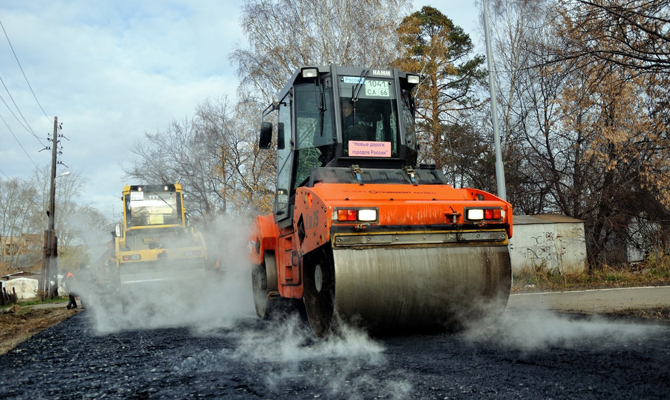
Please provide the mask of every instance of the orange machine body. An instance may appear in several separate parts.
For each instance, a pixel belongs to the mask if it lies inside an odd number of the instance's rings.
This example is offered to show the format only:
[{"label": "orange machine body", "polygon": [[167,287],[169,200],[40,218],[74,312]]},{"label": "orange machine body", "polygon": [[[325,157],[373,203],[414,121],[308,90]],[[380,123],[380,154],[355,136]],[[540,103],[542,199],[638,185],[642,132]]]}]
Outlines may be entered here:
[{"label": "orange machine body", "polygon": [[[329,183],[318,183],[311,187],[299,187],[295,196],[295,212],[291,226],[279,229],[272,215],[260,216],[256,218],[250,237],[251,262],[258,264],[263,263],[263,254],[268,251],[275,253],[279,293],[281,297],[301,299],[303,295],[302,265],[304,256],[331,242],[337,233],[355,232],[357,236],[373,233],[442,232],[450,233],[481,232],[487,230],[504,230],[507,239],[512,237],[512,208],[509,203],[489,193],[475,189],[455,189],[448,185],[412,185]],[[340,209],[376,209],[378,218],[374,221],[359,222],[338,221],[336,212]],[[500,209],[500,217],[494,220],[466,221],[467,209]],[[487,242],[477,242],[481,245]]]},{"label": "orange machine body", "polygon": [[252,289],[257,315],[264,320],[287,309],[304,310],[313,332],[323,338],[342,320],[384,332],[443,329],[472,321],[476,315],[499,315],[506,306],[511,286],[511,265],[507,243],[512,234],[512,206],[504,200],[481,190],[452,188],[448,183],[452,180],[438,166],[420,163],[419,132],[415,124],[416,102],[413,93],[424,77],[419,74],[390,69],[330,65],[326,66],[304,66],[297,70],[262,115],[258,147],[262,149],[276,148],[276,175],[273,213],[255,218],[249,242]]}]

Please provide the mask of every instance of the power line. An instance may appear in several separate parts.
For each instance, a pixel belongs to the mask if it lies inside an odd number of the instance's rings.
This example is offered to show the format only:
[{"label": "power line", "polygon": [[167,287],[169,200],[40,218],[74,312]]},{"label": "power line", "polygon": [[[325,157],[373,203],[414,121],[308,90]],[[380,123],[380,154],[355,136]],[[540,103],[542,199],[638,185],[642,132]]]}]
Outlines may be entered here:
[{"label": "power line", "polygon": [[38,168],[37,164],[34,162],[20,142],[7,123],[2,116],[1,114],[0,117],[7,127],[7,128],[15,139],[19,145],[26,155],[30,160],[36,168]]},{"label": "power line", "polygon": [[12,180],[4,173],[5,172],[0,169],[0,174],[1,172],[3,176],[4,175],[8,180]]},{"label": "power line", "polygon": [[47,147],[41,141],[35,134],[34,132],[33,132],[25,126],[12,110],[11,108],[0,94],[0,100],[5,104],[7,108],[14,117],[25,130],[36,138],[41,145]]},{"label": "power line", "polygon": [[23,128],[27,130],[28,132],[32,134],[32,132],[30,132],[16,116],[12,110],[1,95],[0,94],[0,99],[6,106],[10,112]]},{"label": "power line", "polygon": [[22,67],[16,54],[11,43],[11,42],[1,21],[0,22],[0,27],[2,27],[2,29],[8,42],[10,47],[23,75],[29,88],[41,110],[42,110],[45,116],[49,121],[53,122],[53,121],[47,114],[42,107],[35,94]]},{"label": "power line", "polygon": [[[20,109],[16,103],[4,82],[4,81],[0,76],[0,81],[5,88],[9,96],[18,112],[21,116],[28,128],[27,130],[39,141],[40,141],[40,144],[44,145],[36,135],[31,127],[20,110]],[[6,104],[9,109],[9,107],[5,101],[5,106]],[[4,103],[4,98],[3,101]]]}]

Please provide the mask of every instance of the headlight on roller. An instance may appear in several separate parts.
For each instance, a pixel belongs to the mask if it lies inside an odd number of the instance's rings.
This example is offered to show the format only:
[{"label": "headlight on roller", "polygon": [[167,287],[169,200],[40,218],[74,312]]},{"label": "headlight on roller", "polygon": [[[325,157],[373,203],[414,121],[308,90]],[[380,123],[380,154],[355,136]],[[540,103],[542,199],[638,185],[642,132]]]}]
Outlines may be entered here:
[{"label": "headlight on roller", "polygon": [[488,208],[478,208],[466,209],[466,220],[473,221],[482,221],[482,220],[494,222],[501,221],[503,216],[502,208],[498,207],[492,207]]},{"label": "headlight on roller", "polygon": [[482,209],[468,209],[467,211],[466,218],[469,220],[474,221],[483,220],[484,218],[484,210]]},{"label": "headlight on roller", "polygon": [[333,220],[340,222],[374,222],[378,221],[378,208],[336,208],[333,214]]},{"label": "headlight on roller", "polygon": [[377,219],[377,210],[375,209],[360,209],[358,212],[358,219],[359,221],[368,222],[376,221]]}]

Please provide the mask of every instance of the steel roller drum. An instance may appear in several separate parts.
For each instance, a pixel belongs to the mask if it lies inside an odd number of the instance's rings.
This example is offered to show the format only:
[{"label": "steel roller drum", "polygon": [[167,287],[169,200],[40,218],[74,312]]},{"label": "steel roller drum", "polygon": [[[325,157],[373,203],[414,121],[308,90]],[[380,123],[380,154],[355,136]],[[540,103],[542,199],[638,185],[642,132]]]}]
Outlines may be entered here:
[{"label": "steel roller drum", "polygon": [[411,247],[403,248],[385,247],[337,249],[333,251],[335,287],[333,300],[335,312],[341,319],[357,321],[374,330],[392,331],[454,328],[488,316],[498,317],[506,306],[510,292],[511,268],[507,246],[473,246],[445,247]]}]

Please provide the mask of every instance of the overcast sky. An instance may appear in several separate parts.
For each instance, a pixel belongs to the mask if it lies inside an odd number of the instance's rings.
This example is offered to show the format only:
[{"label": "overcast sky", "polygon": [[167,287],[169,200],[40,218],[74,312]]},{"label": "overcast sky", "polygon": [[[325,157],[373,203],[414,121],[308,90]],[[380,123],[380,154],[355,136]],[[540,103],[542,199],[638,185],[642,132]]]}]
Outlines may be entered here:
[{"label": "overcast sky", "polygon": [[[235,68],[229,61],[230,53],[246,43],[240,27],[241,0],[154,0],[148,1],[126,0],[102,1],[70,0],[1,0],[0,19],[23,70],[23,74],[4,33],[0,30],[0,171],[3,179],[31,176],[35,168],[51,164],[51,152],[41,150],[47,143],[47,134],[53,132],[53,116],[63,125],[63,154],[58,157],[67,167],[60,165],[56,173],[80,171],[87,181],[80,203],[95,206],[109,218],[120,212],[120,193],[126,182],[121,167],[130,165],[132,144],[145,133],[165,129],[172,120],[192,116],[197,105],[206,99],[227,96],[233,99],[238,83]],[[465,30],[483,52],[477,21],[478,8],[473,0],[414,0],[414,9],[429,5],[437,8]],[[24,72],[39,104],[27,84]]]}]

